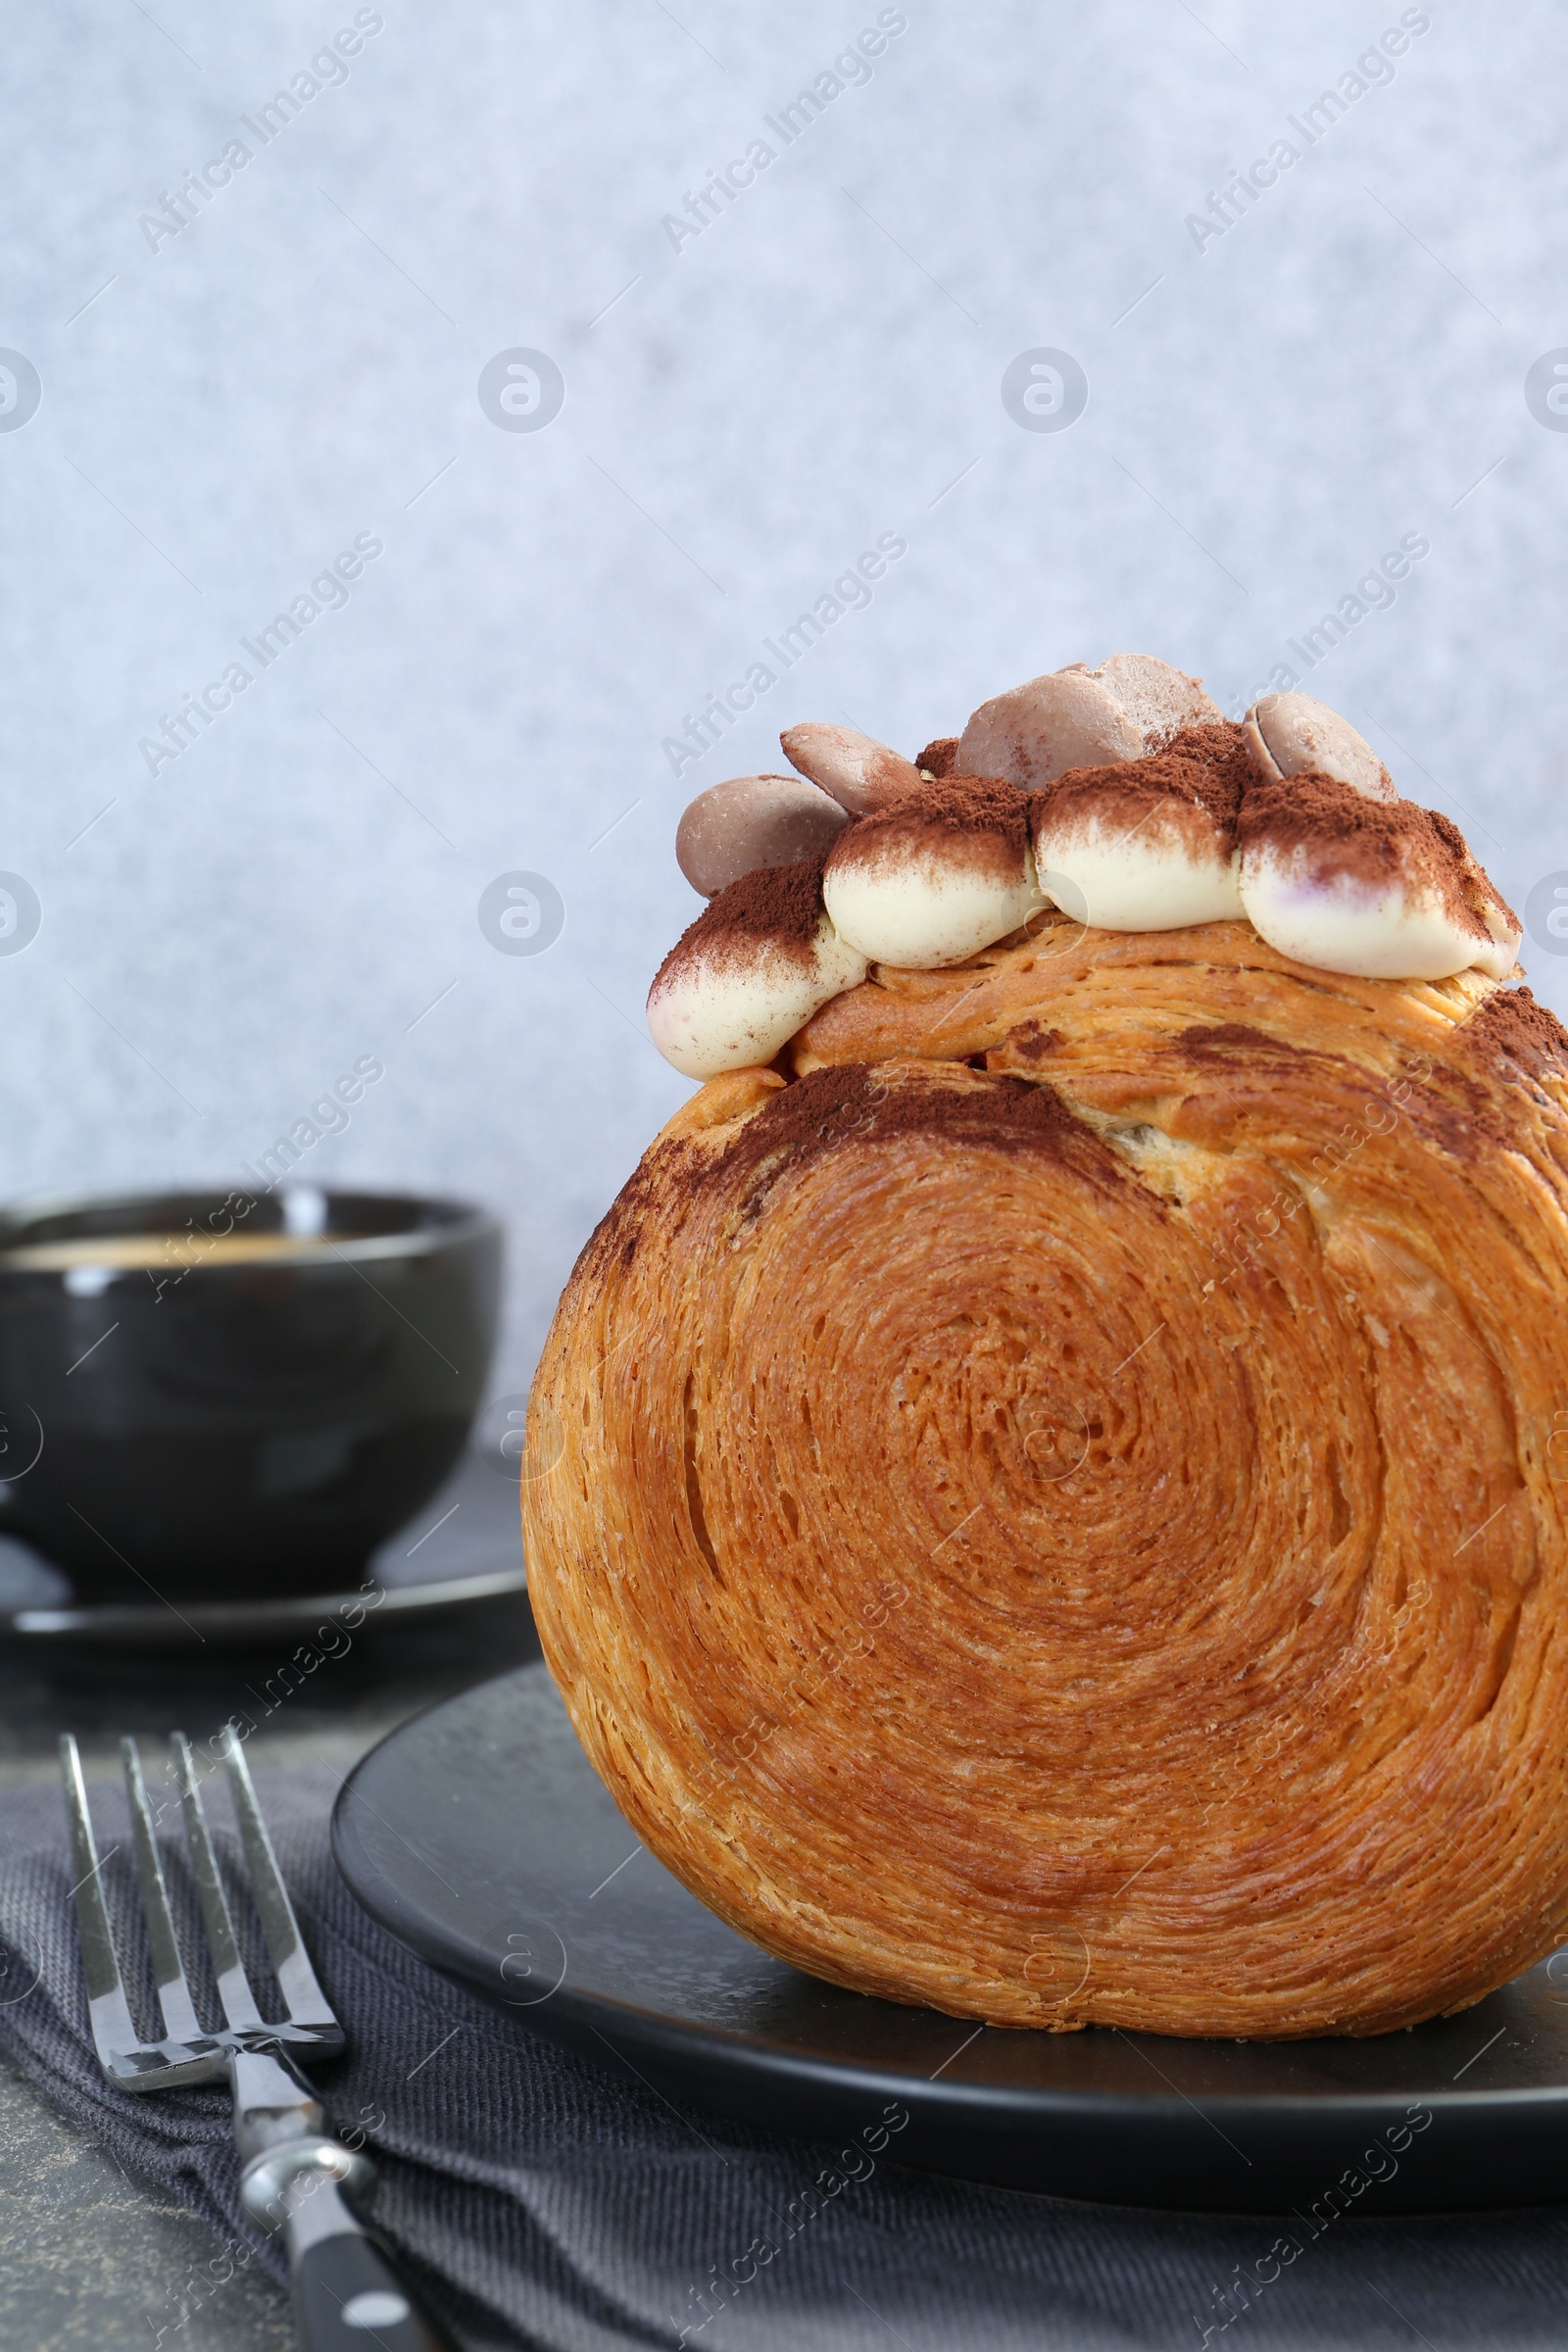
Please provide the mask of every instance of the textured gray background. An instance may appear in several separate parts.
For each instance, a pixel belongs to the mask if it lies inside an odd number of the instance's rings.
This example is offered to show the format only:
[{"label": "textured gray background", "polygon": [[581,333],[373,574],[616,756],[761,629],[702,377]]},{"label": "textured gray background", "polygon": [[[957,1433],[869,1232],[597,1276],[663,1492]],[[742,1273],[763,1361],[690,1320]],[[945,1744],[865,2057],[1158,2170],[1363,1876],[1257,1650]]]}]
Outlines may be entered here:
[{"label": "textured gray background", "polygon": [[[716,222],[673,252],[661,219],[746,143],[878,13],[876,6],[748,9],[703,0],[382,8],[384,30],[188,226],[151,251],[138,217],[222,144],[355,14],[352,6],[65,0],[22,9],[8,27],[2,343],[41,373],[39,413],[0,440],[7,605],[0,858],[42,901],[39,935],[0,964],[0,1193],[238,1175],[362,1054],[387,1073],[301,1172],[477,1194],[511,1220],[514,1300],[500,1387],[523,1381],[569,1260],[656,1125],[688,1091],[645,1040],[641,1002],[659,958],[697,906],[672,864],[673,823],[694,788],[778,758],[780,726],[844,715],[911,752],[1002,686],[1072,659],[1150,649],[1201,672],[1230,709],[1403,532],[1426,535],[1431,556],[1314,670],[1311,688],[1361,724],[1408,794],[1452,811],[1514,902],[1568,859],[1556,753],[1567,441],[1527,411],[1525,371],[1568,335],[1562,266],[1564,17],[1537,0],[1503,13],[1432,6],[1429,30],[1245,218],[1199,252],[1185,220],[1374,42],[1399,7],[1116,0],[1086,10],[908,0],[906,30]],[[909,550],[734,732],[676,781],[661,742],[885,531]],[[155,781],[136,747],[360,532],[386,543],[357,585]],[[519,867],[552,876],[567,906],[564,935],[536,957],[497,954],[476,920],[485,884]],[[485,361],[513,345],[543,348],[566,379],[563,413],[542,432],[497,430],[475,397]],[[1070,431],[1022,431],[999,397],[1007,362],[1039,344],[1075,354],[1092,395]],[[1531,978],[1568,1010],[1568,963],[1534,950]]]}]

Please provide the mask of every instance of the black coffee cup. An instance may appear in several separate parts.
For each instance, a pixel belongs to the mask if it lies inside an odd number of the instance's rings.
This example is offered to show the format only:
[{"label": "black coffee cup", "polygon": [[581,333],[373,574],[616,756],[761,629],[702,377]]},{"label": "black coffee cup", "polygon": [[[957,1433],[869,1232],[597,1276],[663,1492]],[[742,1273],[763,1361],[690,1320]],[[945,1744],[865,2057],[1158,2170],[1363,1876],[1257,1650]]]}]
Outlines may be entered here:
[{"label": "black coffee cup", "polygon": [[503,1235],[495,1218],[469,1205],[418,1198],[326,1191],[303,1184],[269,1195],[203,1193],[34,1202],[0,1214],[0,1532],[23,1538],[69,1573],[82,1600],[253,1599],[344,1588],[377,1546],[435,1494],[458,1459],[485,1390],[498,1312]]}]

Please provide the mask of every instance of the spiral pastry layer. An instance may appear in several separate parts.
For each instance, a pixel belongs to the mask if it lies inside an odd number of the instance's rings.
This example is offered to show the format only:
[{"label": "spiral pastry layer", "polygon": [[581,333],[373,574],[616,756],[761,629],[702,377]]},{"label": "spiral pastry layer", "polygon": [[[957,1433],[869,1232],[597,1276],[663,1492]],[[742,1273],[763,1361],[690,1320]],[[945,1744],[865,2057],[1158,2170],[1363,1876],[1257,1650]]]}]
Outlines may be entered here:
[{"label": "spiral pastry layer", "polygon": [[578,1262],[539,1366],[523,1493],[533,1601],[546,1653],[583,1743],[640,1838],[709,1905],[769,1952],[840,1984],[1002,2025],[1273,2037],[1380,2032],[1466,2006],[1554,1946],[1568,1918],[1568,1038],[1529,998],[1472,971],[1434,984],[1359,979],[1296,965],[1237,920],[1144,936],[1089,931],[1054,911],[958,969],[874,974],[816,1012],[777,1064],[711,1080],[653,1145]]}]

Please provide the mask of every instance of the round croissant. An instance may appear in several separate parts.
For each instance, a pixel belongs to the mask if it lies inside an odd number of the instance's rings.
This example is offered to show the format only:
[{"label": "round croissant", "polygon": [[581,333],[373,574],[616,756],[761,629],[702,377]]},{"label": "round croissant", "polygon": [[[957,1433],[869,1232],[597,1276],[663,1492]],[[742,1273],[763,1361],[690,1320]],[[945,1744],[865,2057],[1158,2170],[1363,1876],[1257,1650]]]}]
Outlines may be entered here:
[{"label": "round croissant", "polygon": [[1568,1922],[1568,1038],[1529,997],[1471,972],[1434,984],[1357,979],[1293,964],[1241,921],[1123,937],[1054,914],[956,970],[878,972],[817,1012],[777,1066],[712,1080],[658,1138],[579,1260],[539,1366],[524,1507],[533,1599],[545,1651],[584,1745],[640,1837],[704,1901],[766,1950],[840,1984],[998,2024],[1266,2037],[1380,2032],[1468,2005],[1553,1947]]}]

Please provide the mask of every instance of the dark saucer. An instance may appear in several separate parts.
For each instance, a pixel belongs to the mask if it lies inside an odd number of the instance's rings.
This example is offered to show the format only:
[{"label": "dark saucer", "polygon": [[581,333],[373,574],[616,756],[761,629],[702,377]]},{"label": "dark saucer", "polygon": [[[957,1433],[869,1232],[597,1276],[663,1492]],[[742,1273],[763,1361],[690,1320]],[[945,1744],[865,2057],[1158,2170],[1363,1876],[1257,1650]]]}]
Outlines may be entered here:
[{"label": "dark saucer", "polygon": [[152,1651],[249,1646],[266,1639],[310,1641],[318,1634],[328,1655],[344,1635],[468,1608],[527,1592],[515,1482],[498,1475],[492,1457],[466,1448],[446,1485],[361,1570],[317,1593],[236,1601],[168,1601],[97,1602],[78,1598],[65,1574],[18,1540],[0,1536],[0,1638],[33,1645],[109,1644]]},{"label": "dark saucer", "polygon": [[1064,2034],[999,2030],[841,1990],[768,1958],[714,1918],[641,1847],[579,1748],[545,1668],[535,1664],[446,1702],[397,1729],[356,1768],[334,1810],[333,1846],[348,1884],[370,1914],[431,1964],[591,2060],[641,2080],[671,2101],[812,2138],[854,2134],[894,2116],[886,2150],[892,2161],[1003,2185],[1111,2203],[1237,2212],[1389,2215],[1568,2201],[1568,1960],[1559,1954],[1462,2015],[1380,2037],[1273,2043],[1183,2040],[1099,2029]]}]

